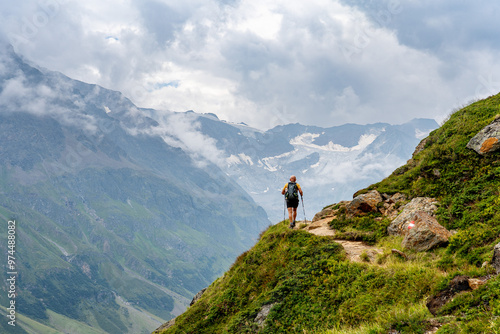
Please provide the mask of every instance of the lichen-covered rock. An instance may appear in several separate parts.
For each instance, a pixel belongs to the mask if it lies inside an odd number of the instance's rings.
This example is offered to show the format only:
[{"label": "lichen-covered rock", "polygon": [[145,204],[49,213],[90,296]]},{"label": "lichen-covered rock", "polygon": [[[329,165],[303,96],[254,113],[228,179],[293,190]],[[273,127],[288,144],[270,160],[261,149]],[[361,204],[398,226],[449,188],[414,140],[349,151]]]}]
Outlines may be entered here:
[{"label": "lichen-covered rock", "polygon": [[436,219],[425,212],[419,211],[414,214],[412,221],[414,225],[406,234],[404,239],[401,244],[403,248],[416,250],[417,251],[426,251],[439,246],[447,244],[449,239],[452,235],[448,230],[438,223]]},{"label": "lichen-covered rock", "polygon": [[334,219],[340,210],[345,210],[346,205],[347,205],[351,202],[349,201],[340,201],[339,203],[330,205],[326,207],[321,211],[317,213],[316,213],[311,222],[313,223],[323,219],[330,218]]},{"label": "lichen-covered rock", "polygon": [[405,195],[400,193],[397,193],[391,196],[383,195],[385,199],[382,207],[379,209],[382,214],[386,217],[392,220],[396,218],[399,213],[399,209],[406,200],[406,196]]},{"label": "lichen-covered rock", "polygon": [[412,221],[414,216],[416,212],[422,211],[428,213],[432,217],[437,209],[438,202],[433,198],[421,197],[412,199],[408,204],[406,204],[403,208],[402,212],[391,222],[387,229],[389,235],[405,235],[407,231],[408,224]]},{"label": "lichen-covered rock", "polygon": [[273,304],[269,304],[263,305],[261,309],[258,313],[254,321],[260,329],[262,329],[266,320],[268,315],[270,312],[272,308],[276,303],[271,303]]},{"label": "lichen-covered rock", "polygon": [[174,318],[165,323],[155,330],[152,334],[158,334],[167,329],[175,325],[175,318]]},{"label": "lichen-covered rock", "polygon": [[493,256],[490,264],[495,268],[497,274],[499,274],[500,272],[500,244],[499,242],[496,246],[495,244]]},{"label": "lichen-covered rock", "polygon": [[201,290],[193,297],[193,298],[190,304],[190,306],[194,305],[201,297],[204,293],[206,290],[206,288],[205,288]]},{"label": "lichen-covered rock", "polygon": [[483,277],[481,278],[470,278],[468,281],[469,285],[472,290],[476,290],[488,282],[488,277]]},{"label": "lichen-covered rock", "polygon": [[427,137],[420,141],[420,142],[415,149],[412,155],[412,159],[413,158],[419,153],[424,150],[425,146],[429,140],[429,137]]},{"label": "lichen-covered rock", "polygon": [[469,285],[469,277],[465,276],[457,276],[452,280],[447,288],[429,299],[426,304],[427,307],[431,313],[431,314],[436,315],[438,311],[458,293],[464,291],[470,291],[471,289]]},{"label": "lichen-covered rock", "polygon": [[356,196],[350,203],[346,205],[346,210],[348,215],[356,216],[357,215],[363,215],[370,212],[378,212],[378,204],[383,202],[383,198],[379,192],[375,190],[370,191],[370,192]]},{"label": "lichen-covered rock", "polygon": [[486,155],[492,153],[496,151],[500,148],[500,117],[497,117],[494,121],[484,128],[469,141],[467,148],[471,149],[482,155]]}]

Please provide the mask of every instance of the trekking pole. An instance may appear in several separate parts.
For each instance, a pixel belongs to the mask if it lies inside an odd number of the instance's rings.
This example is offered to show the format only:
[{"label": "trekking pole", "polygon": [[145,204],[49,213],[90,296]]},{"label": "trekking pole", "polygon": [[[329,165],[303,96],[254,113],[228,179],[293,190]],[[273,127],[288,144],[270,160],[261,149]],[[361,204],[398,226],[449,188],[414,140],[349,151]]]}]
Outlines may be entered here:
[{"label": "trekking pole", "polygon": [[304,223],[308,224],[307,223],[307,219],[306,217],[304,203],[303,196],[301,195],[302,204],[304,216]]},{"label": "trekking pole", "polygon": [[285,221],[286,211],[286,199],[284,196],[284,216],[283,221]]}]

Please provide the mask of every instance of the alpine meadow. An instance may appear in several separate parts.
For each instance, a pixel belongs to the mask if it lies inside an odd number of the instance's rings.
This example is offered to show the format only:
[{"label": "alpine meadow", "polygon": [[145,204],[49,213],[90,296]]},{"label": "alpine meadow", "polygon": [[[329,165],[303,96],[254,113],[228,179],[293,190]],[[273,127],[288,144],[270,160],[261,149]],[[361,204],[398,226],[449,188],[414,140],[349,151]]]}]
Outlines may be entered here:
[{"label": "alpine meadow", "polygon": [[[263,232],[254,247],[239,256],[228,271],[209,286],[194,302],[186,312],[158,329],[155,333],[297,333],[339,334],[350,333],[498,333],[500,329],[500,302],[499,255],[495,246],[500,242],[499,212],[500,160],[495,144],[498,140],[494,127],[500,117],[500,94],[470,104],[451,114],[447,120],[420,143],[411,159],[385,179],[355,193],[353,200],[330,204],[316,215],[312,223],[299,223],[297,229],[288,229],[288,221],[282,221]],[[346,241],[367,247],[357,259],[352,258],[348,247],[341,247]],[[320,226],[331,231],[333,236],[314,233]],[[475,149],[473,142],[482,133],[486,139]],[[433,228],[425,229],[432,222]]]}]

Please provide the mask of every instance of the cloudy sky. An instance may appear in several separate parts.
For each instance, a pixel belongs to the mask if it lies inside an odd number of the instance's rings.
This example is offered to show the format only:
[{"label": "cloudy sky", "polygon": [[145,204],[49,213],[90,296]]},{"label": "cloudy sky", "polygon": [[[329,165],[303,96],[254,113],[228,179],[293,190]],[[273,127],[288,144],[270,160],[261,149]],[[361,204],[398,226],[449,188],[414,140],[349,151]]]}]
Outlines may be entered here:
[{"label": "cloudy sky", "polygon": [[5,1],[0,2],[0,37],[10,42],[18,53],[39,66],[61,72],[73,78],[122,92],[137,105],[161,110],[184,111],[191,109],[201,113],[215,113],[223,120],[242,122],[264,130],[279,124],[298,122],[309,125],[332,126],[349,122],[363,124],[378,122],[401,123],[417,117],[443,119],[454,109],[472,100],[498,93],[500,89],[500,4],[496,1],[424,0],[271,0],[140,0],[118,1],[23,0],[15,2]]}]

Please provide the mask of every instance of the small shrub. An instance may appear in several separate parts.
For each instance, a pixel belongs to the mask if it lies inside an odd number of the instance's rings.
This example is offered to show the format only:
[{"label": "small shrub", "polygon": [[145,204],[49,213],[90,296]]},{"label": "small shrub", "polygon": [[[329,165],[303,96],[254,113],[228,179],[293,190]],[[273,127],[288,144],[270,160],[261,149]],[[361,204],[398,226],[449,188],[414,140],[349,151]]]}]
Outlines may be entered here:
[{"label": "small shrub", "polygon": [[366,251],[363,251],[360,255],[360,259],[365,262],[370,262],[370,258]]}]

